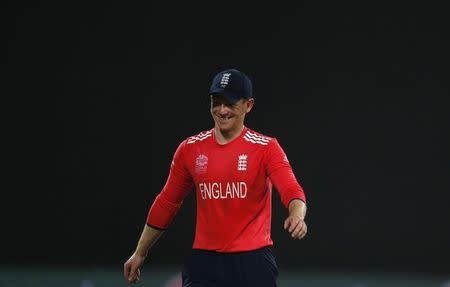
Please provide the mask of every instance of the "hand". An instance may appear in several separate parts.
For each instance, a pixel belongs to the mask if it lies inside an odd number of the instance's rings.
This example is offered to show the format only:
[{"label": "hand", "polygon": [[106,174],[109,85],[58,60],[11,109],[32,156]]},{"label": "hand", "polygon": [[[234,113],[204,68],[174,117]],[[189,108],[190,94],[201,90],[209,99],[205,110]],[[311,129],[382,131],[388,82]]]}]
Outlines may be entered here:
[{"label": "hand", "polygon": [[124,276],[128,283],[137,283],[138,280],[139,282],[140,276],[140,268],[142,265],[145,259],[145,257],[140,256],[135,253],[125,262],[124,267]]},{"label": "hand", "polygon": [[304,223],[304,219],[297,215],[290,215],[284,222],[284,229],[288,231],[294,239],[301,239],[306,235],[307,231],[307,226],[305,222]]}]

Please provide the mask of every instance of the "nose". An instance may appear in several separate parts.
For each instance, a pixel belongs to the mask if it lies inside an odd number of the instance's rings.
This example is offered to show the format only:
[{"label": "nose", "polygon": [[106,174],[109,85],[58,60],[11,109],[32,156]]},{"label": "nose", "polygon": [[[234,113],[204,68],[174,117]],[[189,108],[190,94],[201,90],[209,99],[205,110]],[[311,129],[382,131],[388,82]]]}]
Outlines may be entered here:
[{"label": "nose", "polygon": [[229,112],[228,108],[225,104],[221,104],[219,108],[219,113],[222,114],[227,114]]}]

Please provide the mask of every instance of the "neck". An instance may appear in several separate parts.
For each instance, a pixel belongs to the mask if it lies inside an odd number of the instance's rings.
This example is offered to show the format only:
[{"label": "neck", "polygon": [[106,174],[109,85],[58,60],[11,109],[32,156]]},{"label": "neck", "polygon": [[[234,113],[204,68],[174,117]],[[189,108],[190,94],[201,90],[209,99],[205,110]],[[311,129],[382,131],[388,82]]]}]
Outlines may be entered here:
[{"label": "neck", "polygon": [[244,125],[241,126],[241,127],[228,131],[225,132],[220,130],[216,125],[215,128],[214,128],[216,140],[219,144],[225,144],[232,141],[240,135],[244,128]]}]

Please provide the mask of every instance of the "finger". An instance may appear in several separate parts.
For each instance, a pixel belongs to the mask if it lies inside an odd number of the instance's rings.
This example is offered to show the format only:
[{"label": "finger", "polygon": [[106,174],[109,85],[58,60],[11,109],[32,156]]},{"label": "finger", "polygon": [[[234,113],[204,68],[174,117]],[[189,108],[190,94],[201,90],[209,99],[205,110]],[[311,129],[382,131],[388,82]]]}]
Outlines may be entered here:
[{"label": "finger", "polygon": [[284,226],[284,229],[291,233],[293,229],[294,227],[295,229],[295,222],[292,217],[287,217],[289,218],[286,218]]},{"label": "finger", "polygon": [[289,232],[291,233],[298,227],[300,220],[294,217],[291,217],[290,220],[291,223],[289,228]]},{"label": "finger", "polygon": [[306,235],[307,231],[307,227],[306,223],[303,222],[301,225],[301,227],[299,231],[298,231],[296,235],[296,239],[301,239]]},{"label": "finger", "polygon": [[138,279],[136,278],[132,278],[128,279],[129,284],[130,283],[134,283],[133,284],[137,282]]},{"label": "finger", "polygon": [[128,263],[125,263],[124,266],[124,277],[127,278],[129,277],[130,269],[130,267]]},{"label": "finger", "polygon": [[304,225],[303,222],[299,222],[294,230],[292,231],[291,236],[294,238],[298,238],[301,233],[302,230]]},{"label": "finger", "polygon": [[128,277],[128,281],[131,283],[135,283],[136,281],[137,276],[136,271],[136,269],[132,269],[130,272],[129,276]]},{"label": "finger", "polygon": [[299,237],[299,239],[301,239],[306,236],[307,232],[307,227],[306,223],[304,223],[304,227],[302,228],[302,232]]},{"label": "finger", "polygon": [[284,224],[284,229],[287,230],[287,228],[288,228],[290,224],[290,221],[289,217],[285,219]]},{"label": "finger", "polygon": [[139,281],[139,277],[136,277],[134,278],[130,281],[128,282],[134,284],[138,282]]}]

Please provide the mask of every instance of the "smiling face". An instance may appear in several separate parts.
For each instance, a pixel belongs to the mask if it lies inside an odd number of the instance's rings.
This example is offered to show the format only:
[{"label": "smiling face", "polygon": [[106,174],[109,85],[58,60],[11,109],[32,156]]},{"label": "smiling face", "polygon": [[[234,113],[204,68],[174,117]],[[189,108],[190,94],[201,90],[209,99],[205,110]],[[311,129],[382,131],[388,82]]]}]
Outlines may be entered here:
[{"label": "smiling face", "polygon": [[211,95],[211,114],[214,120],[216,129],[224,134],[228,134],[241,131],[244,124],[245,116],[252,109],[254,102],[254,98],[248,99],[242,99],[235,103],[232,103],[223,96],[219,95]]}]

